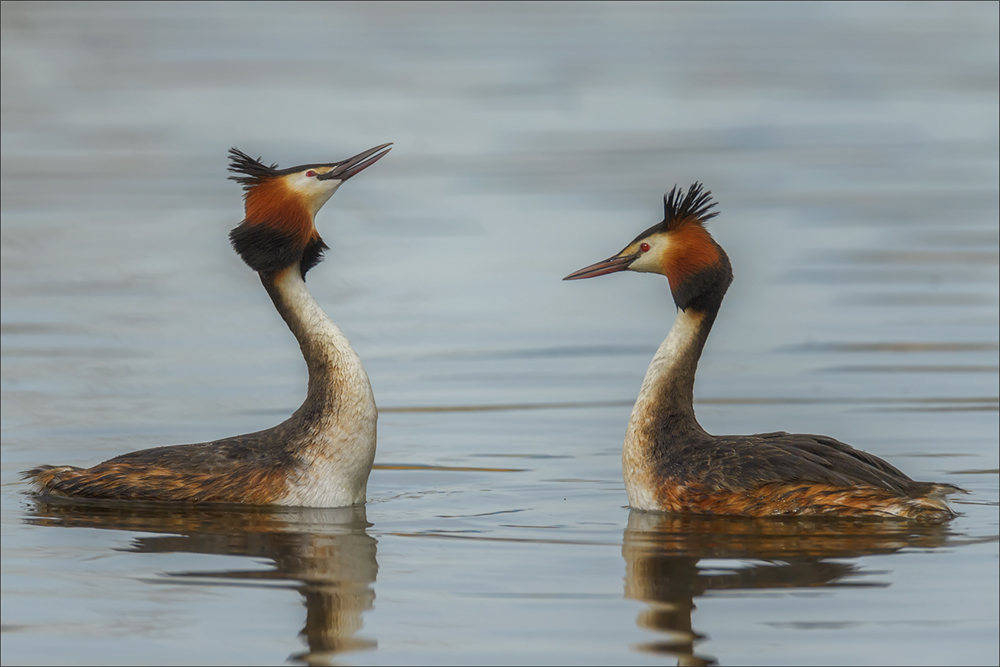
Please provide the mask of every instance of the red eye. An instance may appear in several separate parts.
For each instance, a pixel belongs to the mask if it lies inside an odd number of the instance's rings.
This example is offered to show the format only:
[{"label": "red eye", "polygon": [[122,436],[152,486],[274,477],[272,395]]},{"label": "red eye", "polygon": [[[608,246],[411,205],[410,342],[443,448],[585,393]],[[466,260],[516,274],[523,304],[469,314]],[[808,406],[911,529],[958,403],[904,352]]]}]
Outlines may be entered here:
[{"label": "red eye", "polygon": [[317,172],[316,172],[312,170],[308,170],[305,175],[308,177],[313,177],[317,175]]},{"label": "red eye", "polygon": [[647,243],[644,242],[640,244],[640,250],[643,252],[647,252],[649,251],[651,246]]}]

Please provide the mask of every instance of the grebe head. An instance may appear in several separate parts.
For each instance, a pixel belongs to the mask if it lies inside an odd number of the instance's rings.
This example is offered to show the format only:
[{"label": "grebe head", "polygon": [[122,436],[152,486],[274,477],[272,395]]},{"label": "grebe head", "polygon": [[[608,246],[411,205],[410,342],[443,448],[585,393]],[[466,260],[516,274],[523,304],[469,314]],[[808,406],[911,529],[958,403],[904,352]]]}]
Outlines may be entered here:
[{"label": "grebe head", "polygon": [[711,295],[719,304],[732,279],[731,267],[727,256],[704,227],[705,222],[719,214],[711,210],[716,206],[709,191],[704,190],[702,184],[696,182],[685,192],[675,186],[664,198],[665,215],[663,220],[644,231],[620,252],[605,260],[583,268],[565,277],[564,280],[575,280],[594,277],[627,270],[631,271],[662,274],[668,278],[675,304],[682,310],[693,307],[705,310],[710,304],[702,302],[701,297]]},{"label": "grebe head", "polygon": [[253,270],[260,272],[278,271],[299,261],[303,275],[322,259],[322,253],[327,247],[316,230],[314,219],[316,214],[343,182],[369,167],[389,152],[390,143],[372,148],[341,162],[309,164],[281,169],[275,163],[269,166],[235,148],[231,148],[229,171],[237,175],[229,177],[244,186],[245,220],[229,234],[234,249]]}]

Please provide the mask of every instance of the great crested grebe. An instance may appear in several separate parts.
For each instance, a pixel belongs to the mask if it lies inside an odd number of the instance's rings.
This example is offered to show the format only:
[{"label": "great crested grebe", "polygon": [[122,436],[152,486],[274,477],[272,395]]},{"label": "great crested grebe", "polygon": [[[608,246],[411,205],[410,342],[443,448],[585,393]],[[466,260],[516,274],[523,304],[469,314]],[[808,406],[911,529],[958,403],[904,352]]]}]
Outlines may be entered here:
[{"label": "great crested grebe", "polygon": [[712,436],[699,425],[693,409],[693,388],[698,361],[733,276],[729,258],[704,227],[705,222],[716,215],[710,193],[696,182],[685,193],[676,187],[664,197],[665,219],[643,232],[615,256],[572,273],[565,280],[589,278],[626,270],[666,275],[678,311],[676,321],[651,362],[630,419],[623,447],[622,466],[630,507],[642,510],[697,514],[739,515],[756,517],[780,515],[891,516],[940,522],[956,515],[944,501],[947,494],[962,491],[953,485],[914,481],[884,460],[826,436],[780,432],[741,436]]},{"label": "great crested grebe", "polygon": [[377,411],[369,380],[360,360],[339,328],[333,324],[310,294],[304,280],[307,271],[321,261],[326,246],[315,228],[314,217],[342,183],[386,156],[391,144],[383,144],[341,162],[303,165],[285,169],[269,166],[234,148],[230,150],[230,177],[244,187],[245,219],[229,234],[234,249],[258,275],[278,312],[297,339],[308,368],[307,398],[288,420],[270,429],[206,443],[160,447],[124,454],[87,469],[70,466],[40,466],[24,473],[38,494],[76,498],[327,507],[346,506],[365,502],[367,482],[375,456]]}]

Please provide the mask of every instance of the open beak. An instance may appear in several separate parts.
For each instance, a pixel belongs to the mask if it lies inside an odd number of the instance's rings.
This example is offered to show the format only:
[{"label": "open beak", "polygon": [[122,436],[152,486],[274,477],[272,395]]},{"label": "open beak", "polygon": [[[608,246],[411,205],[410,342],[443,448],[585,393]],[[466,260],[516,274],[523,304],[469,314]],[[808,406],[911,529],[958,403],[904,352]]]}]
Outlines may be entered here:
[{"label": "open beak", "polygon": [[585,267],[565,277],[563,280],[575,280],[595,277],[625,270],[638,257],[640,253],[626,255],[617,255],[603,261]]},{"label": "open beak", "polygon": [[344,181],[359,173],[373,164],[386,155],[390,149],[391,143],[386,143],[363,152],[348,159],[335,164],[334,168],[328,172],[317,176],[318,180],[338,179]]}]

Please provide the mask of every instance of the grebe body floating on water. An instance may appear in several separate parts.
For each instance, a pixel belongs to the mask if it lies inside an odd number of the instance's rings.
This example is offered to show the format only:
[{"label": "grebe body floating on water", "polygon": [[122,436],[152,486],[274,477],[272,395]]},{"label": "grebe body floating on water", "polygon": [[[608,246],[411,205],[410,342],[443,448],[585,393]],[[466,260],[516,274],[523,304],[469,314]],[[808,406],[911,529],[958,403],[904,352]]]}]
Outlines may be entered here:
[{"label": "grebe body floating on water", "polygon": [[630,419],[623,448],[623,475],[631,508],[691,514],[742,515],[756,517],[781,515],[842,516],[892,516],[927,521],[943,521],[956,515],[944,501],[947,494],[962,491],[953,485],[917,482],[882,459],[826,436],[780,432],[741,436],[713,436],[699,425],[693,409],[693,388],[698,361],[733,276],[729,258],[704,227],[705,222],[716,215],[710,193],[697,182],[684,193],[675,187],[665,198],[665,219],[642,233],[615,256],[572,273],[565,280],[589,278],[626,270],[666,275],[678,311],[676,321],[651,362]]},{"label": "grebe body floating on water", "polygon": [[345,506],[365,502],[367,482],[375,455],[377,411],[367,374],[346,337],[315,302],[304,282],[306,273],[320,261],[327,246],[317,232],[313,218],[341,184],[387,154],[390,144],[383,144],[341,162],[305,165],[284,169],[266,165],[234,148],[230,150],[230,171],[245,190],[245,219],[229,234],[234,249],[259,276],[276,309],[298,341],[308,368],[308,388],[305,402],[288,420],[270,429],[207,443],[152,448],[124,454],[87,469],[70,466],[41,466],[24,473],[38,493],[61,497],[198,503],[213,502],[325,507]]}]

